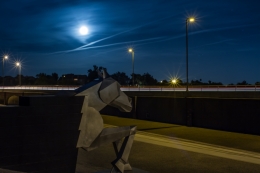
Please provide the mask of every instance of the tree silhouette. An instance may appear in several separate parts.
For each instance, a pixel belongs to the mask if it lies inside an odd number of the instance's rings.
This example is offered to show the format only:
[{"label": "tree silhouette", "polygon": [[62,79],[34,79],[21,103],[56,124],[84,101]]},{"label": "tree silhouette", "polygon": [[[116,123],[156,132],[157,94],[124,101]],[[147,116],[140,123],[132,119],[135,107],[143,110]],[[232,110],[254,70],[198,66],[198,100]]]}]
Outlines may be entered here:
[{"label": "tree silhouette", "polygon": [[244,79],[242,82],[238,82],[237,85],[249,85]]},{"label": "tree silhouette", "polygon": [[153,76],[148,73],[144,73],[141,77],[141,78],[143,85],[156,85],[158,82]]},{"label": "tree silhouette", "polygon": [[113,74],[110,76],[121,84],[119,85],[128,85],[130,81],[130,78],[123,72],[118,72]]},{"label": "tree silhouette", "polygon": [[57,82],[59,78],[57,73],[52,73],[52,78],[57,84]]},{"label": "tree silhouette", "polygon": [[91,69],[88,70],[88,82],[90,82],[97,78],[99,78],[98,71],[97,73],[98,69],[100,71],[104,70],[107,71],[107,69],[101,66],[99,67],[95,65],[93,65],[93,70]]},{"label": "tree silhouette", "polygon": [[44,73],[40,73],[36,75],[36,78],[35,85],[48,85],[49,83],[48,82],[47,75]]},{"label": "tree silhouette", "polygon": [[238,82],[237,85],[251,85],[249,84],[248,84],[244,79],[242,82]]}]

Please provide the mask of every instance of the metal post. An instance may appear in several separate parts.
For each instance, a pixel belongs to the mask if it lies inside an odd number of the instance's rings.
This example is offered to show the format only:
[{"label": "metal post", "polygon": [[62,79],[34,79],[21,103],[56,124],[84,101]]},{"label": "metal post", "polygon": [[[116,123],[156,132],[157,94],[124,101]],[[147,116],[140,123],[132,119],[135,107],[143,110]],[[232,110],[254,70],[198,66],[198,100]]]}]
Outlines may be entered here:
[{"label": "metal post", "polygon": [[3,90],[4,88],[4,56],[2,60],[3,61],[2,65],[2,69],[3,79]]},{"label": "metal post", "polygon": [[193,18],[187,18],[186,21],[186,98],[185,96],[186,102],[186,109],[187,113],[186,111],[187,122],[187,126],[191,126],[192,124],[191,119],[192,121],[192,117],[191,117],[192,115],[189,110],[188,99],[188,86],[189,82],[188,77],[188,22],[191,23],[189,22],[194,22],[195,19]]},{"label": "metal post", "polygon": [[19,84],[21,87],[21,64],[19,67]]},{"label": "metal post", "polygon": [[186,95],[185,99],[186,105],[186,126],[189,126],[189,113],[188,108],[189,110],[188,105],[188,99],[187,101],[188,93],[188,19],[186,19]]},{"label": "metal post", "polygon": [[132,51],[132,68],[133,74],[132,72],[133,76],[133,87],[134,85],[134,51]]},{"label": "metal post", "polygon": [[186,19],[186,92],[188,92],[188,19]]}]

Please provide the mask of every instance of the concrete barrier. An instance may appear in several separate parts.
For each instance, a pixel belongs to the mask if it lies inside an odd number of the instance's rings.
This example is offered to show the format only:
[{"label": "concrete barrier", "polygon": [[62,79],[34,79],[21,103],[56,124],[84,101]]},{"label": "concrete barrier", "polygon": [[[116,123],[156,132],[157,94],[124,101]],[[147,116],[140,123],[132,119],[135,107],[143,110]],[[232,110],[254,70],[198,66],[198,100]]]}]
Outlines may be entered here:
[{"label": "concrete barrier", "polygon": [[260,135],[260,128],[259,124],[260,120],[260,99],[240,98],[235,99],[233,98],[190,98],[192,97],[185,98],[163,97],[137,97],[135,103],[136,107],[136,111],[135,116],[133,111],[129,113],[120,113],[108,108],[101,111],[104,114],[111,115],[115,115],[123,117],[130,117],[139,119],[183,125],[214,129],[228,131],[251,134]]},{"label": "concrete barrier", "polygon": [[66,97],[44,96],[25,97],[20,97],[20,105],[14,106],[0,106],[0,134],[1,138],[0,147],[0,167],[5,170],[24,172],[35,172],[39,173],[48,172],[52,172],[75,173],[76,162],[77,158],[77,151],[76,146],[79,133],[78,129],[81,117],[81,109],[83,101],[83,97]]}]

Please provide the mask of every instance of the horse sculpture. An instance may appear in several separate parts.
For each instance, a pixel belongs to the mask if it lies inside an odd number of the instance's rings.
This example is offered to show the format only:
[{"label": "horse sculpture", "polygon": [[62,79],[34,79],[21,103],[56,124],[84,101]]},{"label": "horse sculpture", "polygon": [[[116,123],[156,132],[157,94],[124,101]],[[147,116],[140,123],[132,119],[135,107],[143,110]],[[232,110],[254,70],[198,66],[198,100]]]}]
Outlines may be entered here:
[{"label": "horse sculpture", "polygon": [[[113,79],[103,70],[103,73],[97,71],[100,76],[102,73],[102,79],[101,77],[75,90],[74,93],[75,96],[85,96],[81,111],[82,115],[81,121],[79,127],[80,133],[77,144],[77,148],[83,147],[82,148],[88,151],[95,149],[102,145],[113,143],[114,149],[116,153],[117,157],[111,164],[113,165],[111,172],[114,170],[118,171],[122,173],[127,170],[132,170],[132,169],[128,161],[128,159],[133,142],[136,131],[136,126],[132,126],[109,128],[103,128],[103,120],[99,112],[103,108],[108,105],[118,108],[120,111],[129,112],[132,110],[131,99],[124,93],[120,90],[120,86],[118,82]],[[124,137],[124,139],[120,147],[119,143]]]}]

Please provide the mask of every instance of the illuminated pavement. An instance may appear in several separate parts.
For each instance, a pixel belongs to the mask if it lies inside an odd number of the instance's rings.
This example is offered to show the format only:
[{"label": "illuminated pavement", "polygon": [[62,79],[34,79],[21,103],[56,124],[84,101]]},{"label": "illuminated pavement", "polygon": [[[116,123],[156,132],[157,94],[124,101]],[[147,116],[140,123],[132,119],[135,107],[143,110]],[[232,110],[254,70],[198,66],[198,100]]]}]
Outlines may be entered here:
[{"label": "illuminated pavement", "polygon": [[[104,121],[107,125],[105,126],[123,126],[133,124],[133,123],[137,125],[139,130],[136,135],[131,154],[129,160],[131,164],[135,169],[133,172],[139,173],[152,172],[156,173],[159,172],[228,172],[259,172],[260,168],[260,136],[251,135],[228,132],[206,129],[169,124],[122,118],[107,116],[103,116]],[[110,163],[115,157],[112,144],[109,146],[105,146],[90,152],[85,152],[84,150],[80,150],[78,159],[77,172],[79,173],[96,172],[94,173],[108,172],[111,167]]]},{"label": "illuminated pavement", "polygon": [[204,143],[199,143],[195,141],[191,141],[185,140],[178,138],[173,138],[166,136],[158,135],[150,133],[140,132],[138,132],[135,139],[136,141],[143,142],[156,145],[161,146],[172,148],[199,153],[206,154],[214,156],[236,160],[245,162],[259,164],[260,166],[260,153],[253,152],[249,152],[244,150],[240,150],[214,145],[212,145]]}]

